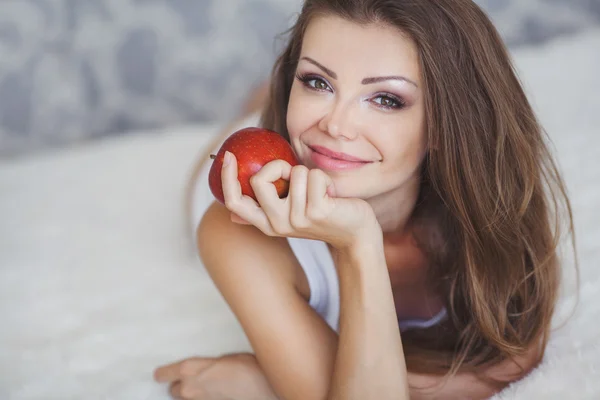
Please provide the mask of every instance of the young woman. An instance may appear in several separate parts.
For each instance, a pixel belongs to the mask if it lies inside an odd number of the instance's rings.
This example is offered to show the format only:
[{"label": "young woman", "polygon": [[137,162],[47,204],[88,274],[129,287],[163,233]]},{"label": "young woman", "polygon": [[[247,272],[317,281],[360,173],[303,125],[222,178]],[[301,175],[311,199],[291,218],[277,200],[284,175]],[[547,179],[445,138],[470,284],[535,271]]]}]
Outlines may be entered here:
[{"label": "young woman", "polygon": [[[203,264],[242,325],[255,354],[230,354],[215,358],[192,358],[158,368],[154,375],[159,382],[169,382],[172,396],[185,399],[471,399],[486,398],[528,373],[543,357],[557,295],[560,272],[557,250],[560,211],[565,210],[568,227],[572,230],[571,212],[563,183],[546,146],[545,137],[514,72],[507,50],[486,15],[470,0],[306,0],[288,44],[275,65],[260,124],[288,138],[302,165],[294,167],[279,159],[268,164],[251,179],[258,203],[240,193],[235,156],[229,157],[222,171],[226,207],[216,202],[198,212],[199,198],[193,198],[197,245]],[[206,190],[209,161],[207,156],[194,180],[197,191]],[[282,177],[291,181],[289,196],[280,200],[271,183]]]}]

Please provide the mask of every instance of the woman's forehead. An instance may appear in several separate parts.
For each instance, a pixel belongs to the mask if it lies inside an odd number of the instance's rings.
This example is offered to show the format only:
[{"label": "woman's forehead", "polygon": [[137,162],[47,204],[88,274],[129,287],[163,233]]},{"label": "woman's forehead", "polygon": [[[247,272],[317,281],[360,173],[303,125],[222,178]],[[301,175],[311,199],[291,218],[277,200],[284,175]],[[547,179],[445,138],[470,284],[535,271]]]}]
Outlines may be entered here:
[{"label": "woman's forehead", "polygon": [[400,74],[406,76],[415,81],[419,79],[419,57],[416,45],[410,37],[398,29],[386,24],[359,24],[336,16],[320,16],[315,18],[309,23],[303,39],[301,57],[309,57],[337,72],[350,71],[367,76],[378,76],[394,74]]}]

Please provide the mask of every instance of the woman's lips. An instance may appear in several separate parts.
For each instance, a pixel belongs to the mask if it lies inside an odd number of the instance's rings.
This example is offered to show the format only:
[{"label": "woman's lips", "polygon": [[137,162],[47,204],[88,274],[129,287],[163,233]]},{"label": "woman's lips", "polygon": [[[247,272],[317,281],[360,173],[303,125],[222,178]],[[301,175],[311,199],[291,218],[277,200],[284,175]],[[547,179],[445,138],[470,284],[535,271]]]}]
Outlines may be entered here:
[{"label": "woman's lips", "polygon": [[[365,161],[349,155],[341,153],[336,153],[319,146],[310,146],[310,158],[318,168],[325,170],[336,171],[357,169],[362,167],[371,163],[370,161]],[[343,157],[344,159],[336,157]]]},{"label": "woman's lips", "polygon": [[309,146],[312,150],[317,152],[330,158],[347,161],[358,162],[370,162],[369,160],[365,160],[345,153],[337,152],[321,146]]}]

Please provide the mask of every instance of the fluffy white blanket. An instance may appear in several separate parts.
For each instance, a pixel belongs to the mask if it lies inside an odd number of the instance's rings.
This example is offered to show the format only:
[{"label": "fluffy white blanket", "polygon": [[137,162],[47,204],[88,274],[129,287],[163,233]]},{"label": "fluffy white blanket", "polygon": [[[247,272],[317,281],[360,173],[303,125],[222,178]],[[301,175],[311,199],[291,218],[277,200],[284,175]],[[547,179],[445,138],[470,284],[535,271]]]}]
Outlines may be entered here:
[{"label": "fluffy white blanket", "polygon": [[[168,399],[165,388],[151,381],[152,370],[156,365],[195,354],[209,355],[250,349],[238,324],[202,268],[191,245],[182,205],[183,188],[193,160],[219,130],[219,126],[198,126],[121,137],[77,148],[0,162],[0,398],[17,400],[34,399]],[[596,208],[600,201],[600,30],[595,30],[537,48],[521,49],[514,54],[520,74],[540,117],[553,140],[572,196],[576,219],[582,282],[579,308],[567,325],[553,333],[544,363],[528,377],[505,390],[497,399],[600,399],[600,267],[600,214]],[[572,264],[567,262],[565,273],[568,279],[556,316],[557,326],[570,314],[573,305]]]}]

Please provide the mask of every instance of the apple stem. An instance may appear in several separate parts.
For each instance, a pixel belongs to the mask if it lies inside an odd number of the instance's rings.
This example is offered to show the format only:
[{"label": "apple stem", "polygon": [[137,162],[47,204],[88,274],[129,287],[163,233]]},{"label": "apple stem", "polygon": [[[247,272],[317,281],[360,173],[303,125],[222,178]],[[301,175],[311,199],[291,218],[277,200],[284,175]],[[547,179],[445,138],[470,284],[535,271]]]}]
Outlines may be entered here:
[{"label": "apple stem", "polygon": [[212,154],[210,154],[210,158],[214,160],[216,157],[216,155]]}]

